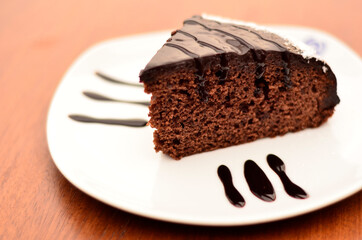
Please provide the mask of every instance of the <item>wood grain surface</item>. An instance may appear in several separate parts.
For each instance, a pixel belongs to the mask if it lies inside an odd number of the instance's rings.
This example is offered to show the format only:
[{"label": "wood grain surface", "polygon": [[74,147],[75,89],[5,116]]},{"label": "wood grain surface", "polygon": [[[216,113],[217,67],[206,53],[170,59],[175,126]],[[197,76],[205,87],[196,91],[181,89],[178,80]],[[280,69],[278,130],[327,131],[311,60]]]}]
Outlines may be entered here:
[{"label": "wood grain surface", "polygon": [[112,0],[100,1],[80,0],[76,1],[68,0],[57,1],[45,0],[2,0],[0,4],[0,205],[0,239],[362,239],[361,207],[362,193],[360,192],[334,205],[306,215],[277,222],[253,226],[222,228],[199,227],[173,224],[143,218],[115,209],[93,199],[72,186],[60,173],[53,163],[47,147],[45,127],[48,108],[53,94],[63,74],[79,54],[92,45],[100,41],[120,36],[166,29],[174,29],[180,26],[184,18],[204,12],[261,23],[300,25],[321,29],[341,39],[361,56],[362,52],[362,31],[360,26],[362,22],[362,1],[319,1],[315,0],[293,1],[284,0],[270,1],[257,0],[253,1],[191,1],[128,1]]}]

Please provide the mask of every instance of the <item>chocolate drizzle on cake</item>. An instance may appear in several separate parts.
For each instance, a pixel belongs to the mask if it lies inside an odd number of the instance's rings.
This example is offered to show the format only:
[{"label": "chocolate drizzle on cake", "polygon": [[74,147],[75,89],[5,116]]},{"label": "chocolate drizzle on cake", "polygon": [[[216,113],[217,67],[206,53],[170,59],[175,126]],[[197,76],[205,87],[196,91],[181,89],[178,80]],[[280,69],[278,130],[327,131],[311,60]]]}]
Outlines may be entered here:
[{"label": "chocolate drizzle on cake", "polygon": [[221,53],[223,54],[220,54],[220,70],[217,71],[215,75],[219,78],[219,84],[224,84],[226,79],[228,75],[229,68],[228,65],[228,61],[225,53]]},{"label": "chocolate drizzle on cake", "polygon": [[266,57],[265,53],[261,50],[260,51],[256,51],[252,49],[251,52],[253,58],[256,63],[255,77],[254,86],[255,84],[254,96],[257,98],[261,97],[263,92],[264,97],[264,101],[268,99],[268,93],[269,91],[268,82],[266,82],[264,78],[265,68],[265,62],[264,62]]},{"label": "chocolate drizzle on cake", "polygon": [[222,183],[224,188],[225,194],[230,203],[236,207],[242,207],[245,205],[245,201],[241,194],[239,192],[234,186],[232,180],[232,176],[230,171],[229,168],[224,165],[220,165],[222,166],[219,166],[217,172],[220,179]]},{"label": "chocolate drizzle on cake", "polygon": [[300,187],[292,182],[287,175],[285,171],[285,165],[283,161],[277,156],[270,153],[267,157],[267,161],[270,167],[279,177],[283,184],[285,190],[289,196],[299,199],[304,199],[308,197],[308,194]]},{"label": "chocolate drizzle on cake", "polygon": [[203,65],[200,61],[199,58],[196,58],[194,59],[197,71],[195,75],[195,82],[197,85],[197,92],[198,92],[202,102],[208,102],[208,93],[206,89],[205,82],[206,82],[205,79],[204,74]]},{"label": "chocolate drizzle on cake", "polygon": [[[191,38],[195,41],[202,46],[208,47],[209,48],[215,51],[215,52],[219,54],[220,58],[220,71],[218,72],[217,73],[220,80],[221,85],[226,78],[226,77],[228,69],[227,65],[227,61],[225,55],[225,51],[210,43],[204,41],[198,40],[199,39],[190,33],[182,30],[176,30],[172,35],[179,33]],[[194,57],[193,57],[194,53],[192,53],[176,44],[172,45],[168,43],[164,45],[174,47],[180,50],[188,55],[194,58],[195,64],[197,71],[195,74],[195,81],[198,85],[198,91],[202,101],[204,102],[208,102],[208,94],[206,90],[205,84],[204,71],[201,63],[198,58],[200,56]]]},{"label": "chocolate drizzle on cake", "polygon": [[205,28],[206,30],[211,31],[216,31],[220,33],[225,34],[225,35],[233,38],[240,42],[243,45],[249,48],[249,49],[253,49],[253,45],[252,45],[246,41],[244,39],[237,36],[227,31],[216,28],[212,28],[208,27],[195,19],[190,19],[185,21],[184,20],[184,24],[188,24],[192,25],[197,24]]},{"label": "chocolate drizzle on cake", "polygon": [[171,47],[175,48],[179,50],[185,54],[191,57],[196,59],[197,58],[200,56],[196,54],[181,46],[177,44],[171,43],[165,43],[165,46]]},{"label": "chocolate drizzle on cake", "polygon": [[244,27],[233,25],[232,26],[234,27],[241,30],[247,31],[257,36],[258,38],[271,43],[278,47],[281,51],[285,51],[288,49],[277,42],[269,39],[267,39],[263,37],[255,31],[249,28],[249,29]]},{"label": "chocolate drizzle on cake", "polygon": [[225,52],[221,49],[209,43],[202,41],[198,40],[197,37],[196,37],[190,33],[186,32],[182,30],[176,30],[174,34],[173,35],[176,33],[180,33],[193,39],[198,43],[203,46],[204,46],[208,47],[212,49],[216,52],[219,53],[223,53]]},{"label": "chocolate drizzle on cake", "polygon": [[292,87],[292,83],[290,77],[290,69],[289,67],[290,63],[289,56],[288,52],[282,52],[282,61],[284,77],[283,82],[284,86],[286,89],[290,89]]},{"label": "chocolate drizzle on cake", "polygon": [[[214,54],[215,52],[220,54],[231,53],[245,54],[250,50],[259,51],[257,50],[285,52],[288,51],[299,53],[294,47],[287,44],[286,40],[272,33],[262,33],[250,27],[243,27],[230,24],[221,24],[215,21],[209,21],[204,19],[199,16],[195,16],[195,17],[185,20],[183,29],[174,31],[172,36],[165,45],[179,50],[191,58],[200,58],[209,56]],[[153,68],[178,62],[180,58],[185,59],[176,52],[168,51],[168,57],[160,59],[152,59],[149,64],[145,67],[144,71],[149,70]],[[181,39],[178,34],[183,35],[195,41],[199,46],[191,46],[191,43],[185,39]],[[207,47],[213,51],[204,51],[199,54],[190,49],[200,49],[203,47]],[[196,35],[203,36],[203,39],[199,39]],[[201,26],[204,30],[204,33],[200,28]]]}]

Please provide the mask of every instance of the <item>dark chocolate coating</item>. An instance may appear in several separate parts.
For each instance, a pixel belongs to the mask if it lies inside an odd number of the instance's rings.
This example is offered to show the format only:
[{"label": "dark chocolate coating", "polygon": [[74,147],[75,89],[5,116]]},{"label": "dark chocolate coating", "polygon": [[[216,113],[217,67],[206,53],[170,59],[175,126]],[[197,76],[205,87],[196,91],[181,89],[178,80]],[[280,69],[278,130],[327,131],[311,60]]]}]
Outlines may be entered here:
[{"label": "dark chocolate coating", "polygon": [[235,53],[239,55],[243,55],[247,53],[251,50],[275,51],[282,52],[288,51],[297,54],[301,54],[300,50],[291,45],[284,39],[272,33],[264,31],[257,30],[250,27],[232,24],[221,23],[205,19],[199,16],[195,16],[184,21],[184,25],[182,29],[174,31],[171,38],[167,42],[150,61],[141,73],[141,81],[148,81],[142,77],[143,73],[149,70],[163,66],[182,62],[198,58],[208,57],[216,54]]}]

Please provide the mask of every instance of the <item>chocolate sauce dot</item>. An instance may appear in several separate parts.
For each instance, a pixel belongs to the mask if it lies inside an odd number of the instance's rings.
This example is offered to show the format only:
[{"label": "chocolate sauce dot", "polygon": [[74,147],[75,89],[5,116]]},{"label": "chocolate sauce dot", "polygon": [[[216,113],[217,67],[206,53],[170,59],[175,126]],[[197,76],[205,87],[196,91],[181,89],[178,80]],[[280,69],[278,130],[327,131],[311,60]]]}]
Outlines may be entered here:
[{"label": "chocolate sauce dot", "polygon": [[251,192],[257,197],[264,201],[270,202],[275,201],[276,197],[273,186],[263,171],[255,162],[251,160],[247,160],[244,165],[244,175],[247,182],[249,186]]},{"label": "chocolate sauce dot", "polygon": [[230,172],[229,168],[224,165],[220,165],[218,168],[217,172],[220,179],[224,187],[225,194],[230,203],[236,207],[242,207],[245,205],[245,201],[241,194],[239,192],[234,186],[232,180],[231,172]]},{"label": "chocolate sauce dot", "polygon": [[287,175],[285,171],[285,165],[283,161],[277,156],[270,153],[267,157],[267,161],[270,167],[279,177],[283,184],[284,188],[288,195],[294,198],[300,199],[304,199],[308,197],[308,194],[300,187],[292,182]]}]

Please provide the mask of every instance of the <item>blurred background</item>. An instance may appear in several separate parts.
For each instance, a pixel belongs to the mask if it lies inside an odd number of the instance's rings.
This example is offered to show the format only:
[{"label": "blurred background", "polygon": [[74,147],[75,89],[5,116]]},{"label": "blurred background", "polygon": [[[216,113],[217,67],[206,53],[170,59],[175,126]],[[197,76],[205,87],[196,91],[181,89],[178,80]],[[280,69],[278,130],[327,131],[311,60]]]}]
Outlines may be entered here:
[{"label": "blurred background", "polygon": [[[172,1],[155,0],[151,1],[142,0],[134,1],[108,0],[79,0],[75,1],[67,0],[57,1],[31,0],[0,1],[0,44],[8,46],[9,51],[13,47],[21,48],[22,43],[31,40],[38,46],[46,47],[53,44],[71,45],[78,49],[102,40],[119,36],[175,28],[180,27],[184,19],[196,14],[206,13],[264,24],[282,24],[308,26],[329,32],[342,40],[361,55],[362,49],[362,31],[359,25],[362,23],[360,0],[308,0],[302,1],[280,0],[252,0],[246,1],[240,0],[198,1],[194,0]],[[12,41],[6,41],[11,37]],[[70,54],[69,51],[63,54]]]}]

